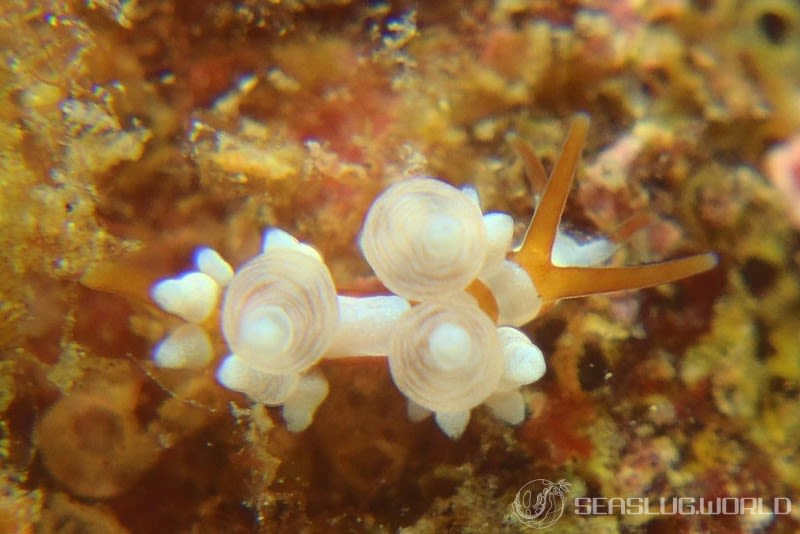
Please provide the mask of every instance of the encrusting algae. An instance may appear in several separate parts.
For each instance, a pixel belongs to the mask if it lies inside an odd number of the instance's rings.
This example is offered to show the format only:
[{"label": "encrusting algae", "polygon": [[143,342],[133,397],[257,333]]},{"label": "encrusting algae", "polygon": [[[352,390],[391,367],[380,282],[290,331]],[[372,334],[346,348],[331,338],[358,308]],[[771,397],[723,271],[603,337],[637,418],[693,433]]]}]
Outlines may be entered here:
[{"label": "encrusting algae", "polygon": [[[519,2],[357,3],[346,0],[275,2],[36,2],[12,0],[0,7],[0,35],[6,60],[0,71],[0,350],[0,532],[87,532],[472,531],[520,532],[529,529],[512,504],[519,489],[532,480],[566,481],[569,491],[559,530],[785,532],[800,528],[800,337],[800,247],[796,219],[800,8],[789,0],[686,2]],[[320,255],[352,333],[377,309],[390,327],[370,329],[370,345],[351,333],[331,342],[338,352],[259,390],[232,391],[219,384],[223,361],[229,381],[276,369],[229,347],[232,334],[220,332],[227,279],[262,251],[264,229],[277,229],[267,240],[315,262]],[[384,277],[366,243],[368,211],[382,192],[423,176],[437,176],[470,202],[491,243],[526,243],[520,251],[497,245],[493,261],[478,262],[459,298],[411,294]],[[403,313],[450,313],[454,308],[520,325],[500,337],[527,354],[536,346],[542,366],[499,367],[490,373],[498,382],[464,408],[396,387],[398,364],[368,353]],[[765,512],[722,515],[579,514],[574,498],[763,497]],[[423,369],[460,367],[459,351],[500,334],[451,319],[430,332]],[[150,293],[158,282],[195,268],[220,303],[181,318]],[[490,271],[507,261],[528,268],[542,316],[497,297],[507,280]],[[435,259],[451,249],[453,227],[446,217],[432,218],[439,233],[422,239]],[[255,346],[283,347],[279,330],[244,332]],[[259,404],[293,388],[306,388],[305,402]],[[244,312],[282,326],[283,314],[270,306]],[[692,277],[640,291],[562,298],[660,283]],[[530,219],[548,232],[525,234]]]}]

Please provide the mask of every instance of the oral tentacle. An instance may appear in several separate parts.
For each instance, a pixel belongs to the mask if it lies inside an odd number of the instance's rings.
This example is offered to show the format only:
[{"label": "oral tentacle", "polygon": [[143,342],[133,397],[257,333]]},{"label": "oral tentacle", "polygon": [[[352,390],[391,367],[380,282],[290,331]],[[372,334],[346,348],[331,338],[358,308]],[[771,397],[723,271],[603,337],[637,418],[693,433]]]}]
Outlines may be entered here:
[{"label": "oral tentacle", "polygon": [[538,287],[544,302],[567,298],[571,298],[619,291],[640,289],[671,282],[698,274],[715,267],[719,261],[714,253],[706,253],[655,264],[627,267],[551,267],[541,270],[537,275]]}]

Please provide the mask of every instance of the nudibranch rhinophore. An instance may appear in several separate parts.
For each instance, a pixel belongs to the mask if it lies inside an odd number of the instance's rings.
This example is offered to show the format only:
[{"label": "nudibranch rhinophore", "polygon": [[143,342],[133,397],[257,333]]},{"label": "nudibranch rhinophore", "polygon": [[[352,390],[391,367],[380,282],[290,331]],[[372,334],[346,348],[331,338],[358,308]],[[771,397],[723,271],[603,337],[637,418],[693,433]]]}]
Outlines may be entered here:
[{"label": "nudibranch rhinophore", "polygon": [[157,283],[150,292],[159,307],[188,321],[168,335],[154,350],[155,364],[165,367],[205,367],[214,359],[212,344],[202,325],[210,320],[221,296],[221,332],[230,352],[217,367],[217,382],[262,404],[281,407],[288,430],[301,431],[311,424],[315,411],[328,394],[328,383],[316,365],[321,359],[366,356],[386,357],[394,383],[407,398],[409,418],[419,421],[432,414],[439,427],[453,439],[465,430],[472,409],[484,403],[496,417],[515,425],[525,419],[525,403],[519,387],[538,381],[546,369],[540,349],[519,329],[562,299],[649,287],[698,274],[714,267],[718,261],[712,252],[654,264],[626,267],[604,267],[617,245],[603,238],[581,243],[558,227],[589,126],[588,116],[579,113],[573,121],[560,156],[548,181],[531,148],[517,140],[511,140],[524,160],[529,177],[544,189],[521,245],[513,247],[513,219],[506,213],[483,213],[476,190],[469,187],[459,189],[433,177],[413,177],[393,184],[377,197],[367,213],[358,245],[375,274],[392,294],[358,297],[338,295],[329,271],[318,251],[278,228],[266,231],[261,253],[235,271],[214,251],[203,247],[195,256],[196,270]]}]

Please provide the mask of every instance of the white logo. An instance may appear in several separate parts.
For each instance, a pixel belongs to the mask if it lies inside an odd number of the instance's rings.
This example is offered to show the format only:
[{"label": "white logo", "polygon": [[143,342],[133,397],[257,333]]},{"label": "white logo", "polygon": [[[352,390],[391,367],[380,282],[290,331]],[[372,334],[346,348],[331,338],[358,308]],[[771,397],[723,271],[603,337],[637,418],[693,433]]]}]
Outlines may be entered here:
[{"label": "white logo", "polygon": [[550,527],[558,521],[562,515],[566,504],[566,497],[570,485],[564,478],[555,483],[545,479],[537,479],[528,482],[517,492],[513,505],[514,512],[524,524],[530,527],[541,529]]}]

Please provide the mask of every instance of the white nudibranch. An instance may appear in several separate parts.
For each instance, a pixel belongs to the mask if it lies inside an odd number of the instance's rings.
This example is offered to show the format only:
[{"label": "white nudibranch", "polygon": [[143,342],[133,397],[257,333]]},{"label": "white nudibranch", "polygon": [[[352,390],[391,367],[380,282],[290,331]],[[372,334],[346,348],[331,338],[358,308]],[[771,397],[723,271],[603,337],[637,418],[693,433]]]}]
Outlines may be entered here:
[{"label": "white nudibranch", "polygon": [[470,186],[460,190],[435,178],[415,177],[395,183],[377,197],[367,213],[359,241],[365,259],[391,295],[338,296],[331,274],[318,251],[278,228],[265,232],[262,252],[234,271],[217,252],[204,247],[195,254],[196,270],[156,283],[151,292],[154,301],[163,309],[186,320],[154,348],[153,357],[157,366],[195,368],[207,366],[214,358],[212,341],[202,324],[209,326],[224,287],[220,318],[222,336],[229,352],[217,367],[216,380],[226,388],[245,394],[251,401],[281,407],[289,431],[302,431],[311,424],[316,410],[328,394],[328,384],[317,364],[321,361],[363,356],[387,357],[391,378],[407,399],[409,417],[416,422],[433,414],[437,425],[454,440],[466,430],[472,409],[484,403],[497,418],[514,425],[524,422],[526,407],[520,388],[539,379],[546,370],[542,353],[525,334],[513,327],[528,323],[561,299],[651,286],[698,274],[717,265],[715,255],[708,253],[655,264],[630,267],[604,267],[618,245],[603,238],[580,243],[558,227],[588,128],[588,117],[577,115],[549,181],[530,147],[514,137],[511,143],[523,159],[531,181],[545,188],[520,246],[512,247],[514,221],[508,213],[482,213],[477,192]]}]

